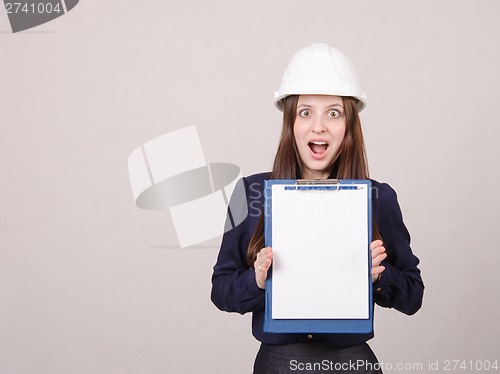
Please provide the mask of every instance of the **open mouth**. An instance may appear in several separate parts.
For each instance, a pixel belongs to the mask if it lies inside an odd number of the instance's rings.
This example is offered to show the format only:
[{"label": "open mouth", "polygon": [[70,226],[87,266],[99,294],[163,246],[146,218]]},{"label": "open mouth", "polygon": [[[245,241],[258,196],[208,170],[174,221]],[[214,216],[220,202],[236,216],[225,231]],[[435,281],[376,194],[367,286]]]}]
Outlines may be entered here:
[{"label": "open mouth", "polygon": [[314,154],[320,156],[326,153],[327,150],[329,146],[329,143],[324,141],[312,141],[307,144],[313,153]]}]

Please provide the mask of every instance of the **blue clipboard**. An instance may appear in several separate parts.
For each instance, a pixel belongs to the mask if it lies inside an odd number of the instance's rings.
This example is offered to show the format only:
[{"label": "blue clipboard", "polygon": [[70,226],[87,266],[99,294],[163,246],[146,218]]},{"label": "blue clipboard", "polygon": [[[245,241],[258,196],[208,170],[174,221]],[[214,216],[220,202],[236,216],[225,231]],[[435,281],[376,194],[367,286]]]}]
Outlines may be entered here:
[{"label": "blue clipboard", "polygon": [[[335,193],[342,190],[344,194],[352,190],[362,190],[366,192],[366,227],[367,231],[366,254],[367,261],[366,276],[367,304],[366,301],[367,314],[362,319],[358,316],[354,318],[345,317],[339,318],[304,318],[300,317],[286,318],[273,318],[273,268],[276,264],[276,257],[268,273],[268,277],[266,281],[265,300],[264,332],[273,333],[349,333],[353,334],[360,333],[366,334],[373,332],[373,306],[371,272],[371,252],[369,247],[372,240],[372,202],[371,180],[265,180],[264,185],[265,204],[264,209],[265,229],[265,245],[273,247],[273,222],[272,218],[273,208],[273,188],[286,191],[311,191],[319,193]],[[364,279],[360,279],[361,284],[365,287]],[[336,287],[342,287],[342,284],[337,284]],[[278,205],[276,192],[276,206]]]}]

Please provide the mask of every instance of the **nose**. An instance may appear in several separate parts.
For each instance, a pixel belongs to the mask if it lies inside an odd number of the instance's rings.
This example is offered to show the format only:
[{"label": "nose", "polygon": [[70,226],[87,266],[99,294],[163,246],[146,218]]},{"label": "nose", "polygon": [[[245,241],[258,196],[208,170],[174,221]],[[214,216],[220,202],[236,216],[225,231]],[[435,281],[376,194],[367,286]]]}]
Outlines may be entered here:
[{"label": "nose", "polygon": [[311,131],[315,133],[322,133],[326,131],[326,126],[324,122],[324,119],[320,116],[316,116],[312,124]]}]

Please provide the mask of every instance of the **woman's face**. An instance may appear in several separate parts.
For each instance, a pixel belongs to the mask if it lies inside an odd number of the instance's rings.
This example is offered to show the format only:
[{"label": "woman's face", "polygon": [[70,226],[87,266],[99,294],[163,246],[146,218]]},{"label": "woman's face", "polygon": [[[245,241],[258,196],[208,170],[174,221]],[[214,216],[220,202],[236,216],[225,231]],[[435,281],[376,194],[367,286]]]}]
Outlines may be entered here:
[{"label": "woman's face", "polygon": [[302,163],[302,177],[305,179],[326,179],[330,175],[333,165],[340,153],[340,147],[345,134],[346,124],[345,115],[342,98],[338,96],[324,95],[301,95],[298,100],[296,116],[293,130],[296,144]]}]

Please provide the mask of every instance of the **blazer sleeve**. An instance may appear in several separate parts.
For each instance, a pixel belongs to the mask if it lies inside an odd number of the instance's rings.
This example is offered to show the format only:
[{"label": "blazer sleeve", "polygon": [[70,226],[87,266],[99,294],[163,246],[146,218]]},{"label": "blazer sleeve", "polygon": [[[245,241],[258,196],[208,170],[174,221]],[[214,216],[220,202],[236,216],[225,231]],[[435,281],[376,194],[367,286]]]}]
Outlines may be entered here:
[{"label": "blazer sleeve", "polygon": [[378,213],[374,218],[386,249],[387,257],[382,263],[385,268],[379,281],[373,285],[375,303],[383,307],[394,308],[403,313],[411,315],[417,312],[422,304],[424,286],[418,266],[419,260],[413,253],[410,246],[410,235],[404,223],[400,207],[397,200],[396,192],[387,184],[379,184],[374,192],[374,202],[378,208]]},{"label": "blazer sleeve", "polygon": [[[249,240],[252,234],[250,211],[251,202],[249,198],[247,179],[243,177],[238,183],[232,195],[226,226],[217,260],[213,270],[211,298],[212,302],[221,310],[229,312],[236,312],[242,314],[264,307],[265,303],[264,298],[265,292],[257,286],[254,269],[249,267],[247,263],[247,253]],[[242,215],[246,217],[232,229],[227,229],[228,222],[235,224],[235,218]]]}]

